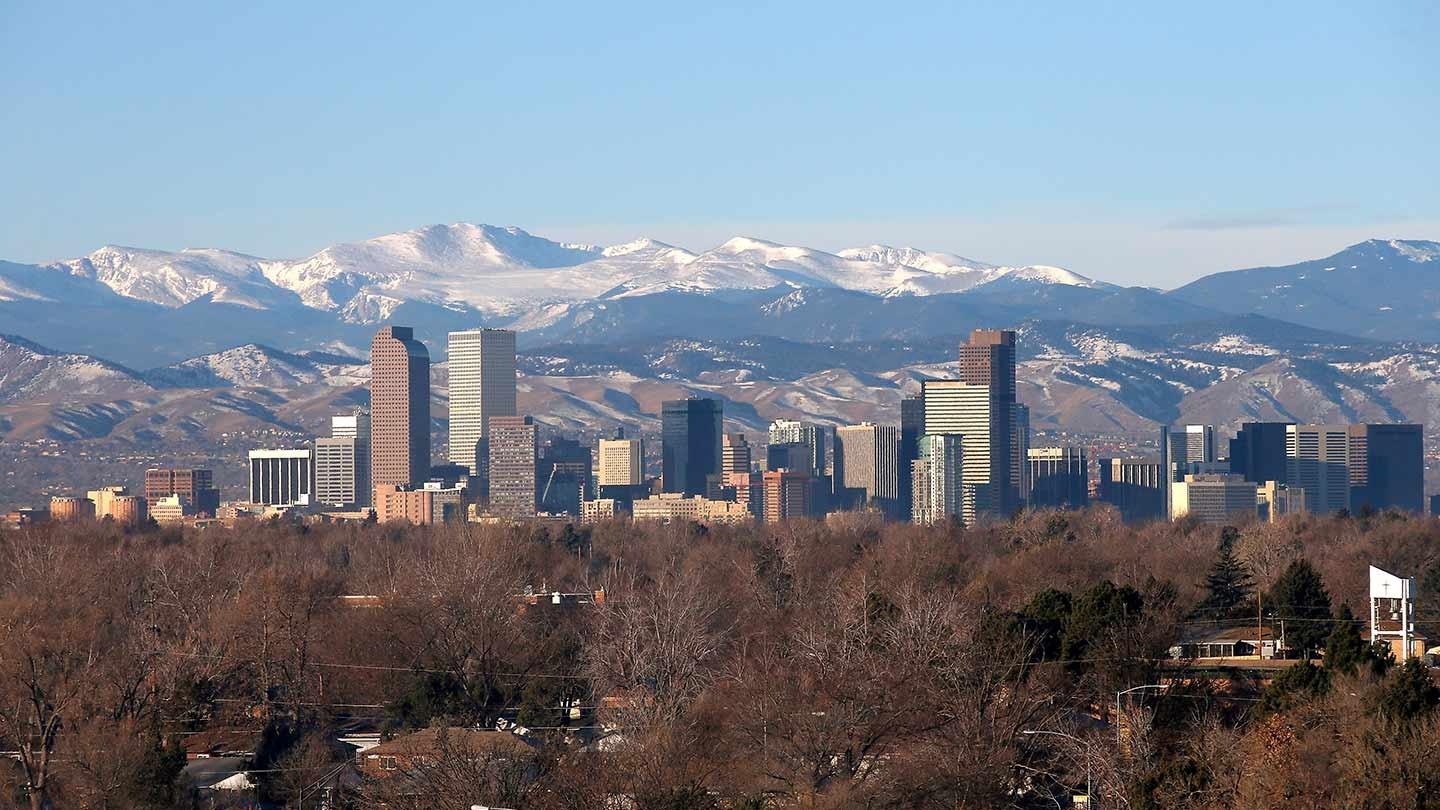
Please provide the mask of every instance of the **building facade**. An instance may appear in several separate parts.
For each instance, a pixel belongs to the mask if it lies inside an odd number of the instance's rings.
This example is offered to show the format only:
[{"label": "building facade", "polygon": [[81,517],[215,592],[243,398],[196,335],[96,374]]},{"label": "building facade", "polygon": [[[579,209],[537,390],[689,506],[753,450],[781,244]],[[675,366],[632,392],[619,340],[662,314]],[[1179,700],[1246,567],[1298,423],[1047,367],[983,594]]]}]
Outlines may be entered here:
[{"label": "building facade", "polygon": [[496,516],[514,519],[534,518],[537,510],[537,477],[538,428],[530,416],[496,416],[489,420],[488,461],[490,474],[489,497],[489,511]]},{"label": "building facade", "polygon": [[[965,526],[973,527],[983,520],[994,519],[1000,515],[1002,499],[999,490],[1010,482],[1009,436],[1010,432],[1009,414],[1013,410],[1006,404],[1006,413],[1001,419],[995,415],[996,399],[988,387],[957,380],[926,380],[922,384],[925,407],[925,435],[954,435],[960,437],[962,448],[963,509],[960,517]],[[993,432],[1002,427],[1007,436],[1001,441]],[[998,459],[994,453],[1004,453]]]},{"label": "building facade", "polygon": [[1419,514],[1425,509],[1423,425],[1418,424],[1359,424],[1350,426],[1349,461],[1352,512],[1392,509]]},{"label": "building facade", "polygon": [[1186,475],[1182,481],[1170,483],[1172,491],[1170,516],[1172,520],[1188,517],[1212,524],[1240,523],[1255,517],[1257,513],[1257,486],[1252,482],[1246,481],[1242,476],[1231,474]]},{"label": "building facade", "polygon": [[873,505],[888,515],[898,516],[900,433],[897,427],[864,423],[857,425],[838,427],[835,432],[833,478],[837,497],[844,508],[856,508]]},{"label": "building facade", "polygon": [[703,495],[706,491],[707,477],[720,474],[722,461],[723,410],[720,400],[701,398],[682,399],[662,402],[662,488],[664,492],[677,492],[689,495]]},{"label": "building facade", "polygon": [[598,446],[597,485],[601,487],[615,486],[634,487],[643,484],[643,442],[639,439],[617,438],[600,440]]},{"label": "building facade", "polygon": [[371,487],[386,484],[402,487],[421,484],[428,476],[431,462],[430,437],[430,358],[425,345],[415,338],[410,327],[388,326],[378,330],[371,343]]},{"label": "building facade", "polygon": [[433,525],[463,518],[463,494],[461,488],[427,485],[419,488],[403,487],[387,484],[376,486],[374,493],[374,507],[377,521],[381,523],[396,521],[406,522],[416,525]]},{"label": "building facade", "polygon": [[[919,457],[912,467],[912,522],[923,525],[946,522],[952,519],[964,521],[967,506],[966,501],[964,450],[964,437],[957,434],[926,434],[919,439]],[[973,512],[973,500],[970,505]]]},{"label": "building facade", "polygon": [[365,440],[353,437],[331,437],[318,439],[315,444],[315,502],[325,506],[335,508],[362,508],[371,506],[371,500],[368,444]]},{"label": "building facade", "polygon": [[[797,456],[792,456],[786,468],[805,473],[813,477],[819,477],[827,474],[828,442],[829,432],[825,427],[801,421],[788,419],[776,419],[770,425],[767,432],[767,460],[769,456],[768,446],[785,446],[790,447],[802,445],[806,448],[803,461]],[[780,469],[773,466],[766,465],[770,469]]]},{"label": "building facade", "polygon": [[898,467],[900,519],[906,521],[912,520],[913,497],[913,466],[919,455],[919,438],[924,432],[924,402],[923,395],[912,395],[902,398],[900,405],[900,435]]},{"label": "building facade", "polygon": [[1291,487],[1303,489],[1306,506],[1313,512],[1326,515],[1350,508],[1350,431],[1348,425],[1287,425],[1287,472],[1286,483]]},{"label": "building facade", "polygon": [[722,439],[722,459],[721,472],[723,476],[732,473],[747,473],[751,472],[752,456],[752,451],[746,436],[741,433],[725,433]]},{"label": "building facade", "polygon": [[[1020,415],[1017,408],[1016,371],[1017,339],[1013,330],[974,329],[967,342],[959,348],[959,380],[970,385],[986,387],[991,401],[985,411],[989,424],[985,432],[988,446],[983,460],[989,467],[988,474],[980,478],[971,460],[977,454],[972,442],[966,442],[967,480],[988,485],[991,501],[990,510],[1006,516],[1020,505],[1019,483],[1015,478],[1024,457],[1014,449],[1019,430],[1016,421]],[[937,430],[932,427],[927,399],[926,410],[926,432],[957,432],[946,429]]]},{"label": "building facade", "polygon": [[87,498],[76,496],[53,496],[50,501],[49,510],[50,520],[60,522],[71,522],[87,520],[92,520],[96,517],[95,504]]},{"label": "building facade", "polygon": [[1274,523],[1286,515],[1301,513],[1307,511],[1304,499],[1304,489],[1292,488],[1279,481],[1270,480],[1256,485],[1257,491],[1257,508],[1259,518],[1263,521]]},{"label": "building facade", "polygon": [[214,486],[213,470],[197,468],[152,468],[145,471],[145,498],[152,517],[159,499],[174,495],[179,496],[186,514],[201,516],[214,516],[219,507],[220,493]]},{"label": "building facade", "polygon": [[1125,523],[1134,523],[1162,519],[1167,515],[1169,477],[1162,462],[1152,458],[1100,458],[1097,498],[1116,507]]},{"label": "building facade", "polygon": [[1268,481],[1285,482],[1287,473],[1287,429],[1291,423],[1279,422],[1243,423],[1236,436],[1229,442],[1229,456],[1230,472],[1241,475],[1247,480],[1258,484]]},{"label": "building facade", "polygon": [[762,478],[763,494],[763,521],[768,524],[777,524],[787,520],[812,516],[811,508],[813,479],[803,471],[783,470],[773,470],[764,472]]},{"label": "building facade", "polygon": [[310,448],[299,449],[251,450],[248,455],[249,502],[269,506],[313,503],[315,490],[315,469],[313,452]]},{"label": "building facade", "polygon": [[112,505],[115,498],[129,495],[128,488],[121,486],[107,486],[86,492],[86,496],[94,505],[96,519],[102,519],[111,514]]},{"label": "building facade", "polygon": [[1087,453],[1083,447],[1065,446],[1061,447],[1033,448],[1027,451],[1027,477],[1030,488],[1027,499],[1031,508],[1058,509],[1083,509],[1089,502],[1089,478]]},{"label": "building facade", "polygon": [[499,329],[474,329],[448,333],[449,445],[448,458],[451,463],[465,466],[472,474],[484,477],[479,466],[489,455],[483,450],[490,418],[495,416],[512,417],[517,415],[517,375],[516,332]]},{"label": "building facade", "polygon": [[562,437],[555,437],[545,442],[537,466],[537,485],[539,501],[539,511],[549,514],[564,514],[579,515],[581,503],[591,494],[592,458],[590,448],[576,440]]}]

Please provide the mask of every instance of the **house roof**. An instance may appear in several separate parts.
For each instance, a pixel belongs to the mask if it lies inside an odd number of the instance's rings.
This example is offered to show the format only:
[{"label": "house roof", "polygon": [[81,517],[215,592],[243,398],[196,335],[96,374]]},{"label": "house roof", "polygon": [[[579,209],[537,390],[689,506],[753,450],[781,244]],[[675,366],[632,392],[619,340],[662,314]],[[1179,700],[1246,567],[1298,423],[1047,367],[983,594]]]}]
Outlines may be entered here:
[{"label": "house roof", "polygon": [[228,754],[239,754],[250,755],[254,753],[261,737],[261,731],[252,729],[216,728],[187,734],[181,738],[180,746],[189,756],[200,755],[220,756]]},{"label": "house roof", "polygon": [[1273,630],[1268,626],[1260,627],[1253,625],[1243,626],[1211,628],[1187,636],[1182,643],[1189,644],[1220,644],[1242,642],[1254,644],[1256,640],[1271,641],[1275,640],[1276,636]]},{"label": "house roof", "polygon": [[383,742],[364,751],[365,757],[384,756],[433,756],[447,749],[479,754],[484,753],[517,755],[530,752],[533,746],[530,742],[512,733],[483,729],[456,727],[439,727],[424,729]]}]

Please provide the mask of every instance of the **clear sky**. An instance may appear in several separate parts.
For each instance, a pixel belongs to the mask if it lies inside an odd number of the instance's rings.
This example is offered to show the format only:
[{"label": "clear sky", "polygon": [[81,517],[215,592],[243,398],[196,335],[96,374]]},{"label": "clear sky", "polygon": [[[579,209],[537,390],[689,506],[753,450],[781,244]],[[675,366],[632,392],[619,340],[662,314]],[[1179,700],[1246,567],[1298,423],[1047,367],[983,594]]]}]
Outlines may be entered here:
[{"label": "clear sky", "polygon": [[737,233],[827,249],[879,242],[910,244],[995,262],[1057,264],[1110,281],[1168,287],[1213,270],[1315,257],[1367,237],[1440,238],[1440,5],[1433,1],[1370,3],[808,3],[725,4],[265,2],[79,3],[0,0],[0,257],[26,262],[70,257],[108,243],[163,248],[217,246],[273,257],[301,257],[330,244],[440,222],[511,224],[561,240],[615,242],[646,235],[701,250]]}]

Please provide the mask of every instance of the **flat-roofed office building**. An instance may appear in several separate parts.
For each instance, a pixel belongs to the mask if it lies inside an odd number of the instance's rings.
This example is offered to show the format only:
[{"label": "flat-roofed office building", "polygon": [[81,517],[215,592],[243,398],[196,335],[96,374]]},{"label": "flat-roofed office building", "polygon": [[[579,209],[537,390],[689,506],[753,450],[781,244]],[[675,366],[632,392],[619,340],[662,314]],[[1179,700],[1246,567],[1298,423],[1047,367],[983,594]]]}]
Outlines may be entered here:
[{"label": "flat-roofed office building", "polygon": [[1197,475],[1186,475],[1181,482],[1171,482],[1171,520],[1187,517],[1214,524],[1238,523],[1257,517],[1257,484],[1245,480],[1243,476],[1231,474],[1201,474]]},{"label": "flat-roofed office building", "polygon": [[295,449],[253,450],[248,453],[249,473],[249,499],[251,503],[269,506],[314,503],[315,468],[313,451],[308,448]]},{"label": "flat-roofed office building", "polygon": [[352,437],[331,437],[318,439],[315,444],[315,502],[330,507],[367,507],[371,505],[370,476],[368,468],[368,442]]},{"label": "flat-roofed office building", "polygon": [[897,427],[865,423],[859,425],[843,426],[836,429],[834,451],[834,483],[837,496],[843,505],[852,508],[874,505],[890,515],[898,515],[900,431]]},{"label": "flat-roofed office building", "polygon": [[1066,446],[1029,449],[1027,453],[1028,469],[1026,476],[1030,483],[1029,504],[1032,508],[1081,509],[1088,505],[1089,498],[1087,453],[1083,447]]},{"label": "flat-roofed office building", "polygon": [[918,447],[919,457],[912,466],[912,522],[923,525],[945,522],[953,518],[963,520],[967,505],[965,501],[966,491],[964,485],[963,437],[957,434],[927,434],[919,438]]},{"label": "flat-roofed office building", "polygon": [[160,499],[177,494],[186,514],[214,516],[219,507],[220,493],[214,485],[213,470],[199,468],[152,468],[145,471],[145,496],[149,510],[153,513]]},{"label": "flat-roofed office building", "polygon": [[624,438],[599,440],[598,452],[597,486],[603,487],[614,486],[634,487],[643,484],[643,444],[640,439]]},{"label": "flat-roofed office building", "polygon": [[[1010,481],[1010,405],[1006,402],[1004,418],[995,416],[998,401],[986,385],[977,385],[958,380],[927,380],[921,384],[925,403],[925,432],[926,436],[947,434],[961,436],[962,454],[963,507],[961,517],[965,526],[972,527],[982,520],[996,518],[1000,513],[1001,498],[998,489]],[[998,440],[996,429],[1005,431],[1005,439]]]},{"label": "flat-roofed office building", "polygon": [[1423,512],[1425,506],[1424,487],[1423,425],[1418,424],[1358,424],[1350,426],[1350,456],[1351,510],[1357,513],[1368,508],[1375,510],[1395,509],[1415,513]]},{"label": "flat-roofed office building", "polygon": [[447,358],[449,401],[449,461],[467,468],[473,474],[482,476],[485,457],[482,448],[491,418],[497,416],[512,417],[517,415],[517,373],[516,332],[500,329],[473,329],[449,333]]},{"label": "flat-roofed office building", "polygon": [[721,474],[722,461],[723,407],[720,400],[705,398],[682,399],[662,402],[662,488],[664,492],[679,492],[690,495],[704,495],[707,490],[707,478]]},{"label": "flat-roofed office building", "polygon": [[1342,424],[1329,425],[1287,425],[1287,485],[1305,490],[1304,501],[1307,509],[1320,514],[1330,514],[1350,508],[1350,426]]},{"label": "flat-roofed office building", "polygon": [[1113,457],[1099,459],[1099,475],[1097,493],[1099,500],[1114,505],[1125,522],[1130,523],[1166,518],[1168,498],[1164,491],[1170,483],[1161,460],[1153,458],[1125,458]]},{"label": "flat-roofed office building", "polygon": [[490,514],[513,519],[533,518],[537,511],[538,428],[530,416],[495,416],[489,420],[488,461],[490,475],[489,498]]}]

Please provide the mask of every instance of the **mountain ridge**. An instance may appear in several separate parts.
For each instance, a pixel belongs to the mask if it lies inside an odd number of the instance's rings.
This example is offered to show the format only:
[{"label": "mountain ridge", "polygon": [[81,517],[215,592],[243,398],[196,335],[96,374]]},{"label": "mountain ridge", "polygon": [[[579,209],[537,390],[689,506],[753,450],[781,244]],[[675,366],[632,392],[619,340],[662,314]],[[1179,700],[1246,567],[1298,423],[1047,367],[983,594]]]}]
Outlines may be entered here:
[{"label": "mountain ridge", "polygon": [[39,266],[98,282],[121,296],[169,307],[183,306],[208,295],[213,302],[268,309],[302,306],[337,313],[351,322],[371,324],[386,320],[404,301],[466,307],[482,313],[507,314],[538,305],[677,290],[701,293],[718,289],[760,289],[778,286],[833,286],[881,295],[928,295],[963,291],[1012,274],[1038,283],[1099,284],[1074,272],[1039,266],[1000,266],[908,247],[856,248],[833,253],[741,235],[698,253],[645,237],[611,247],[554,241],[517,228],[459,222],[433,225],[332,246],[302,259],[271,259],[219,248],[188,248],[174,252],[108,244],[84,256]]}]

